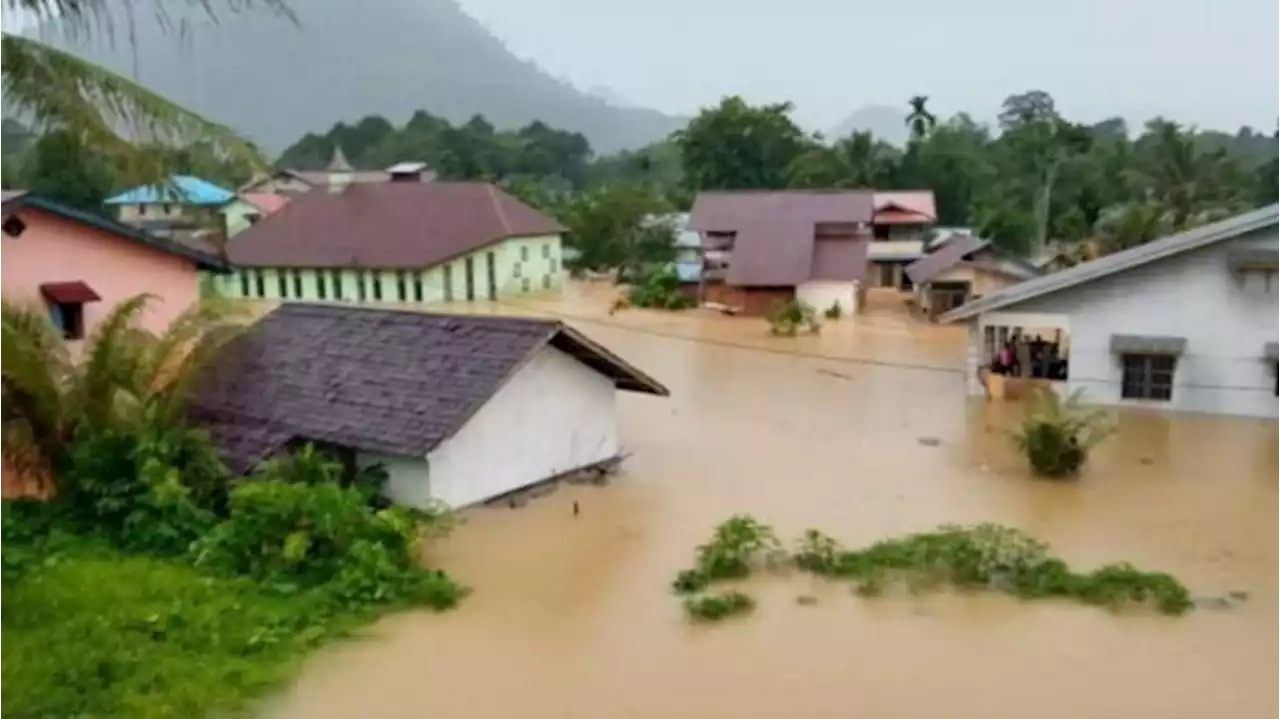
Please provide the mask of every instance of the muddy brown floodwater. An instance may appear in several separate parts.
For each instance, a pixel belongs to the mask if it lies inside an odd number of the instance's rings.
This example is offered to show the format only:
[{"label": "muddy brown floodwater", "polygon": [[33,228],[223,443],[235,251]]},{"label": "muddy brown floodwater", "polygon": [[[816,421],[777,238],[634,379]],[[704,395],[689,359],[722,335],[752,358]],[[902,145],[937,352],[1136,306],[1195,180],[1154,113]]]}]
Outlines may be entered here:
[{"label": "muddy brown floodwater", "polygon": [[[279,718],[602,719],[933,717],[952,719],[1035,716],[1041,719],[1275,717],[1277,713],[1277,424],[1267,421],[1126,413],[1078,482],[1032,481],[1005,437],[1018,407],[966,399],[959,374],[964,338],[956,328],[923,326],[878,303],[866,316],[825,327],[821,336],[788,340],[765,337],[762,320],[628,311],[607,317],[602,289],[579,289],[562,301],[526,302],[525,310],[556,311],[672,388],[670,399],[620,395],[621,432],[632,455],[609,486],[566,486],[519,509],[480,508],[429,557],[476,590],[455,612],[396,615],[373,629],[369,638],[321,653],[266,713]],[[717,521],[744,511],[770,522],[788,539],[808,527],[822,527],[851,545],[949,522],[999,521],[1024,528],[1082,566],[1120,560],[1175,573],[1203,596],[1245,590],[1250,599],[1229,611],[1199,610],[1186,617],[1123,616],[1063,603],[1022,603],[1005,597],[948,595],[862,600],[842,588],[797,576],[754,581],[759,606],[752,617],[713,626],[690,626],[667,585]],[[818,597],[814,606],[796,605],[800,593]]]}]

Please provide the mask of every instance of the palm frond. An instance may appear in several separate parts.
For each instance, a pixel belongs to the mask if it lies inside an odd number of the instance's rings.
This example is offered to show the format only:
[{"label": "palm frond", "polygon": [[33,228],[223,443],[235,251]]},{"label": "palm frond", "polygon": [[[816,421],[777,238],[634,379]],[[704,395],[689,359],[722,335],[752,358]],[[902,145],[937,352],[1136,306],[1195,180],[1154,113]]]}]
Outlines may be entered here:
[{"label": "palm frond", "polygon": [[112,418],[122,392],[138,400],[144,396],[142,371],[145,351],[137,321],[155,296],[141,294],[117,303],[100,323],[85,345],[85,358],[78,377],[77,398],[88,422],[94,425],[100,425]]},{"label": "palm frond", "polygon": [[162,149],[206,142],[218,156],[256,168],[265,167],[265,160],[257,148],[227,127],[185,109],[125,77],[33,39],[5,33],[0,50],[0,62],[3,66],[3,94],[7,110],[27,115],[41,129],[64,129],[75,133],[87,147],[101,153],[116,163],[125,179],[138,183],[158,180],[167,174],[167,161]]},{"label": "palm frond", "polygon": [[0,446],[8,463],[21,474],[46,474],[52,450],[69,432],[68,418],[70,411],[64,386],[74,370],[63,339],[54,328],[46,312],[38,306],[17,303],[4,298],[0,314],[0,343],[3,347],[1,377],[3,413],[3,430],[0,434]]},{"label": "palm frond", "polygon": [[141,372],[148,380],[148,400],[162,405],[160,411],[171,413],[180,412],[196,381],[221,350],[248,326],[238,321],[243,310],[232,303],[206,300],[188,310],[171,323],[167,329],[151,343],[146,363]]}]

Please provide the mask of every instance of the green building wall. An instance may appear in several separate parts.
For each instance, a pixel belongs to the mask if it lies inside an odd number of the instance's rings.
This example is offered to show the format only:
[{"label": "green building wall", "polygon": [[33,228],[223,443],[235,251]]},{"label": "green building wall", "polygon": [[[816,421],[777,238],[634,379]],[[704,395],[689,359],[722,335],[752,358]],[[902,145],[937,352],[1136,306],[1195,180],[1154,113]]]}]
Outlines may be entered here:
[{"label": "green building wall", "polygon": [[489,300],[488,266],[492,256],[496,299],[510,299],[525,295],[560,290],[564,280],[562,245],[559,235],[507,239],[442,264],[418,270],[410,268],[237,268],[231,273],[215,277],[218,293],[224,297],[295,301],[336,301],[377,304],[427,304],[468,300],[467,270],[471,271],[472,300]]}]

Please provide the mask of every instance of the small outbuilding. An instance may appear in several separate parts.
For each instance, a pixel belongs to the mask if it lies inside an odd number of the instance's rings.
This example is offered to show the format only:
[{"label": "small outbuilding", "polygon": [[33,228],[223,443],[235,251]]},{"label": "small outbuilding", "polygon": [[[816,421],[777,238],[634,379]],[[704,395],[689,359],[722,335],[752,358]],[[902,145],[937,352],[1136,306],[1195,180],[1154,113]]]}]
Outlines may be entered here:
[{"label": "small outbuilding", "polygon": [[620,450],[615,395],[617,390],[660,396],[670,394],[664,386],[582,334],[559,321],[509,317],[452,315],[328,305],[286,304],[273,311],[228,347],[192,399],[192,420],[207,428],[231,469],[245,473],[264,460],[309,441],[337,454],[350,468],[382,463],[389,475],[388,494],[397,502],[420,507],[437,500],[457,508],[478,503],[563,475],[617,460]]}]

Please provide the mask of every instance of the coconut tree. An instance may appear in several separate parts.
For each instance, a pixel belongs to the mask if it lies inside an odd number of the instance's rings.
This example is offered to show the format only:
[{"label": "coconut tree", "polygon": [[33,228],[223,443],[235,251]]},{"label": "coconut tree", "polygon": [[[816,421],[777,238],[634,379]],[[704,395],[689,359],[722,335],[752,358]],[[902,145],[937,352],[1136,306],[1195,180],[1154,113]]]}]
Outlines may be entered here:
[{"label": "coconut tree", "polygon": [[[25,35],[4,33],[0,50],[3,95],[6,112],[24,116],[37,130],[66,130],[76,135],[87,147],[110,158],[127,178],[134,180],[156,180],[166,173],[163,149],[207,141],[225,158],[261,167],[264,161],[257,149],[226,126],[183,108],[132,80]],[[122,17],[132,24],[136,10],[150,6],[162,27],[184,33],[189,29],[187,19],[172,14],[176,5],[183,5],[214,21],[219,10],[234,11],[259,7],[293,18],[284,0],[102,0],[3,0],[5,11],[54,25],[77,40],[112,31],[115,20]]]},{"label": "coconut tree", "polygon": [[68,463],[75,441],[95,431],[126,428],[145,420],[162,427],[181,425],[181,414],[195,380],[216,354],[243,326],[226,304],[206,302],[187,310],[158,335],[143,328],[140,321],[153,297],[139,294],[116,305],[81,347],[70,350],[43,308],[4,299],[0,314],[0,340],[5,348],[0,362],[3,408],[0,448],[11,467],[30,478],[57,478]]},{"label": "coconut tree", "polygon": [[926,137],[936,125],[937,119],[926,107],[928,96],[917,95],[910,98],[909,103],[910,111],[905,119],[905,123],[909,127],[912,141],[918,142]]}]

